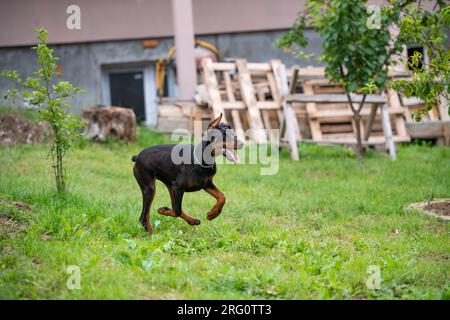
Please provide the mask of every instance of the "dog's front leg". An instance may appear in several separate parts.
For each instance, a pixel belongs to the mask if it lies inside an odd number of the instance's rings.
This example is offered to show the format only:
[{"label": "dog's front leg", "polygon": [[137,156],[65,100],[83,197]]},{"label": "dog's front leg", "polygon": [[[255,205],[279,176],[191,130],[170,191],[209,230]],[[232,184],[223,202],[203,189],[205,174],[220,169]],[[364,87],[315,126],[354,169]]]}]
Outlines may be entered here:
[{"label": "dog's front leg", "polygon": [[[170,196],[173,210],[169,208],[165,207],[162,207],[158,209],[158,213],[164,215],[174,217],[180,217],[185,220],[188,224],[193,225],[198,225],[201,223],[200,220],[192,217],[182,211],[182,202],[183,192],[182,190],[174,191],[174,190],[171,186],[167,185],[166,185],[168,189]],[[180,211],[181,209],[181,214],[177,214],[175,210],[176,206]]]},{"label": "dog's front leg", "polygon": [[225,199],[224,194],[211,182],[213,181],[209,181],[207,186],[204,190],[213,196],[217,201],[213,208],[208,212],[207,217],[208,220],[211,220],[215,218],[220,214],[225,203]]},{"label": "dog's front leg", "polygon": [[175,212],[175,216],[179,218],[182,214],[182,203],[184,192],[184,191],[178,188],[173,187],[172,192],[172,199],[173,211]]}]

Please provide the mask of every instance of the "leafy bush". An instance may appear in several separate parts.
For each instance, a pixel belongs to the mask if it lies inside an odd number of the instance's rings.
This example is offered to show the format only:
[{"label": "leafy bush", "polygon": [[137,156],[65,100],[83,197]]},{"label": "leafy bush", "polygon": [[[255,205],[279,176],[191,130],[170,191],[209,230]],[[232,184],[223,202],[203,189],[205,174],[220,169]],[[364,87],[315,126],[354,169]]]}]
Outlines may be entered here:
[{"label": "leafy bush", "polygon": [[[437,10],[429,11],[411,4],[405,7],[403,11],[403,17],[399,26],[400,30],[399,37],[404,43],[414,43],[422,47],[427,54],[428,62],[425,58],[424,55],[416,51],[412,58],[408,61],[407,65],[411,73],[411,80],[394,80],[391,87],[396,91],[407,97],[416,96],[425,102],[425,107],[414,113],[414,117],[416,121],[420,121],[425,114],[438,104],[441,97],[448,101],[450,92],[449,90],[450,66],[450,52],[445,43],[447,37],[446,33],[450,27],[450,6],[446,6],[444,1],[437,1],[436,6]],[[450,107],[448,111],[450,115]]]},{"label": "leafy bush", "polygon": [[21,100],[28,106],[33,106],[37,108],[41,118],[49,123],[52,133],[52,142],[50,146],[50,152],[57,190],[59,194],[64,194],[66,187],[66,173],[63,159],[73,142],[79,138],[81,134],[82,122],[78,117],[67,113],[65,107],[70,108],[70,104],[67,100],[84,91],[75,87],[66,81],[60,81],[53,85],[53,79],[57,72],[57,67],[56,63],[60,58],[53,56],[53,50],[47,46],[47,40],[48,32],[43,29],[37,29],[37,38],[40,42],[35,46],[31,48],[38,53],[37,61],[40,67],[39,70],[23,81],[15,70],[2,70],[1,76],[16,83],[18,88],[11,89],[6,92],[4,96],[5,101],[10,97],[15,103],[17,98]]}]

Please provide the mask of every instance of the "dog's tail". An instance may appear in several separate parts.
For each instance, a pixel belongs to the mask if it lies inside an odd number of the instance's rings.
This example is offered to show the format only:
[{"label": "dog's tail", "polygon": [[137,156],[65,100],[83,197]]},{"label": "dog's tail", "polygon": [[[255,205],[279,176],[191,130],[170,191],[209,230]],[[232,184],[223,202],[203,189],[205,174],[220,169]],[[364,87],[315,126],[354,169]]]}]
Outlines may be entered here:
[{"label": "dog's tail", "polygon": [[134,162],[136,162],[137,156],[135,155],[133,156],[132,156],[131,160]]}]

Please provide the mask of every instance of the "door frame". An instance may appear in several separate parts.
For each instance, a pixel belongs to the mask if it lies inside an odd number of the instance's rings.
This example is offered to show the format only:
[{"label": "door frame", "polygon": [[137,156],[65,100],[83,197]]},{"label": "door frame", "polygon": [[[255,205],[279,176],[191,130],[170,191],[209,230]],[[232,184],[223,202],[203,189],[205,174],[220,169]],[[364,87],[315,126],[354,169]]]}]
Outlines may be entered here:
[{"label": "door frame", "polygon": [[110,74],[114,73],[143,72],[143,89],[144,95],[145,117],[145,124],[149,126],[157,126],[157,102],[155,76],[155,65],[152,63],[146,63],[137,65],[135,64],[129,65],[131,64],[126,64],[103,65],[101,69],[102,87],[102,104],[107,105],[111,105],[110,80]]}]

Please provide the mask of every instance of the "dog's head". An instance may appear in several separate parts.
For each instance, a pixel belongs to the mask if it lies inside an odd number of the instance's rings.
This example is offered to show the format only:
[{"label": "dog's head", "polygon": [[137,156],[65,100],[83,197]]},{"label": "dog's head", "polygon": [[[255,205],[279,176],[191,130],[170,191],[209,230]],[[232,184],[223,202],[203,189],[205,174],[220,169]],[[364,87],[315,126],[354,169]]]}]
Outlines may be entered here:
[{"label": "dog's head", "polygon": [[207,138],[213,148],[213,156],[217,156],[221,154],[231,161],[235,162],[239,162],[239,158],[233,150],[243,149],[244,143],[242,142],[235,136],[234,131],[231,126],[225,123],[221,123],[222,117],[221,113],[220,116],[215,119],[208,125],[207,134]]}]

